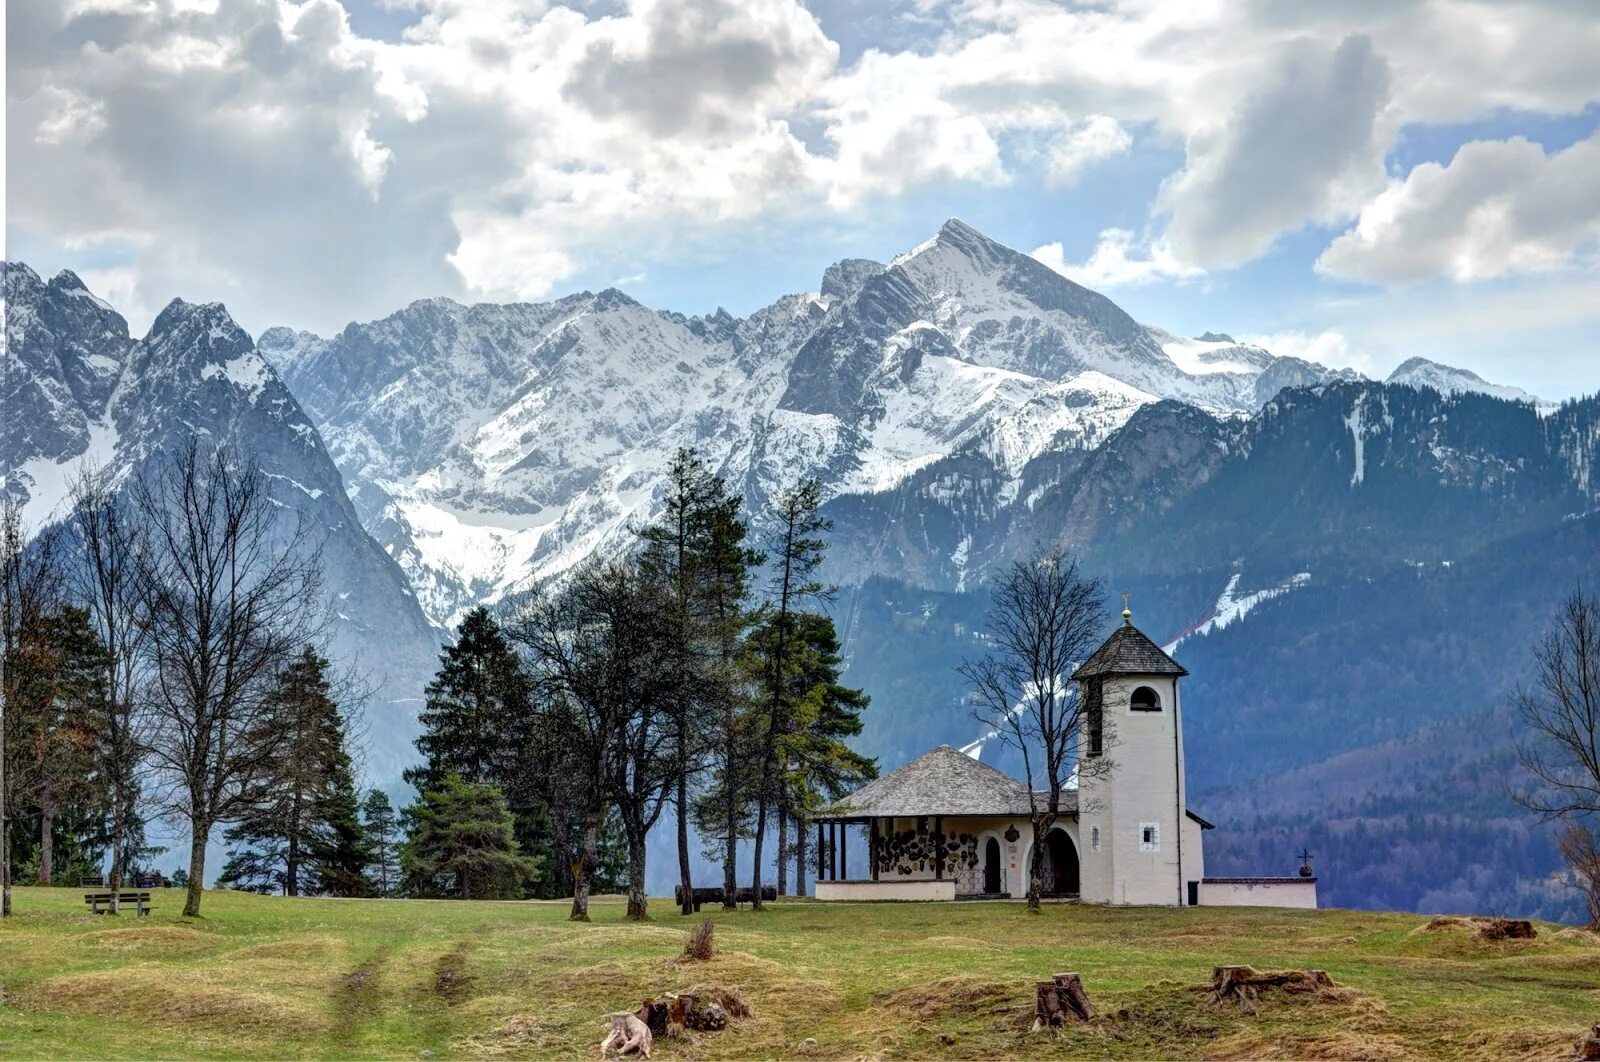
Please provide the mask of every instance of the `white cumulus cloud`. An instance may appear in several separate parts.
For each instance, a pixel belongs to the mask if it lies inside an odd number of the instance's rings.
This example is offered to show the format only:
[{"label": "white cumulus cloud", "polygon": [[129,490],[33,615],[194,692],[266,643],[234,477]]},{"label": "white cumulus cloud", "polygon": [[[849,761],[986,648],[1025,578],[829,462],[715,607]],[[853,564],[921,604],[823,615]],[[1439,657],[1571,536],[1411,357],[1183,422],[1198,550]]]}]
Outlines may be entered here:
[{"label": "white cumulus cloud", "polygon": [[1131,230],[1112,228],[1101,231],[1097,244],[1087,260],[1080,264],[1065,262],[1063,245],[1059,242],[1051,242],[1034,249],[1030,254],[1035,259],[1072,280],[1092,289],[1101,289],[1149,282],[1160,279],[1190,279],[1203,275],[1203,270],[1180,262],[1162,245],[1139,247]]},{"label": "white cumulus cloud", "polygon": [[[1548,155],[1510,140],[1390,179],[1382,165],[1400,129],[1524,112],[1573,115],[1600,99],[1600,18],[1590,5],[1532,1],[1298,5],[1138,0],[1067,6],[1048,0],[953,0],[871,12],[861,25],[917,24],[856,47],[800,0],[616,0],[568,5],[535,0],[405,0],[417,21],[394,39],[363,36],[338,0],[23,0],[7,10],[8,226],[34,246],[89,248],[131,270],[145,306],[176,296],[225,300],[251,328],[284,322],[327,330],[425,295],[532,297],[597,264],[614,270],[618,248],[681,246],[683,236],[734,241],[752,225],[783,232],[955,185],[1025,195],[1032,186],[1070,187],[1107,160],[1141,152],[1177,162],[1145,216],[1108,231],[1086,261],[1057,268],[1102,287],[1195,275],[1247,263],[1306,226],[1356,227],[1322,258],[1326,272],[1390,282],[1438,273],[1468,279],[1546,268],[1584,255],[1595,215],[1588,147]],[[1467,202],[1472,216],[1450,229],[1449,208]]]},{"label": "white cumulus cloud", "polygon": [[1332,276],[1388,284],[1422,281],[1438,275],[1469,281],[1557,269],[1593,253],[1600,242],[1600,137],[1593,136],[1552,154],[1524,138],[1463,144],[1448,164],[1423,163],[1392,184],[1363,209],[1354,228],[1335,239],[1318,260],[1317,269]]}]

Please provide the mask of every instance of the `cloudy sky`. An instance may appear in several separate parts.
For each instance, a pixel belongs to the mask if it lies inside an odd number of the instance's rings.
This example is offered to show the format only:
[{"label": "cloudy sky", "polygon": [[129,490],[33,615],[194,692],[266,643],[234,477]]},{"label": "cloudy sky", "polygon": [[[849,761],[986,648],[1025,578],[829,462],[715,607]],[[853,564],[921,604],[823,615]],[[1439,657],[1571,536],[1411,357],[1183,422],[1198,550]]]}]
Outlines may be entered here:
[{"label": "cloudy sky", "polygon": [[566,0],[11,0],[7,6],[6,255],[46,272],[72,267],[142,328],[170,297],[223,301],[251,331],[281,323],[326,332],[430,295],[511,301],[615,285],[660,308],[746,312],[785,292],[814,289],[825,265],[845,255],[884,259],[921,241],[952,215],[1110,295],[1141,319],[1180,332],[1222,331],[1376,375],[1419,353],[1557,398],[1600,388],[1600,3],[1274,0]]}]

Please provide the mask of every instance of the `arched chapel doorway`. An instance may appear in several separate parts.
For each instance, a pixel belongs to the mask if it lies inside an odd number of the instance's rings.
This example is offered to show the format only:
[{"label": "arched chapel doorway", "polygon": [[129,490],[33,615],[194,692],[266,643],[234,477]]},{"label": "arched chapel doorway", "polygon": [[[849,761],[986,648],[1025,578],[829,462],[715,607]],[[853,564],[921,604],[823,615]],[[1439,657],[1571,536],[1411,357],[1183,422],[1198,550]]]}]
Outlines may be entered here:
[{"label": "arched chapel doorway", "polygon": [[994,895],[1002,892],[1001,879],[1001,852],[998,840],[992,837],[987,840],[985,848],[984,875],[984,893]]},{"label": "arched chapel doorway", "polygon": [[1054,829],[1047,836],[1043,882],[1045,891],[1055,895],[1077,894],[1080,890],[1080,872],[1078,855],[1072,840],[1064,830]]}]

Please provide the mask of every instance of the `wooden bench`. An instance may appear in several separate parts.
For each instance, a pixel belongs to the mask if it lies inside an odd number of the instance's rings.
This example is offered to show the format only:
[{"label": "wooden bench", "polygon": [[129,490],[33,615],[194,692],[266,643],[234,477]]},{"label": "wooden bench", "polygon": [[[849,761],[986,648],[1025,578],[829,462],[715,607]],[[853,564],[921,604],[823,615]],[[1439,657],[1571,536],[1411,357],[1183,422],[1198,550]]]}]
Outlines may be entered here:
[{"label": "wooden bench", "polygon": [[[130,903],[135,906],[138,917],[147,917],[151,909],[151,894],[147,891],[123,891],[116,894],[119,907]],[[113,895],[110,891],[84,893],[84,900],[91,908],[92,913],[97,915],[109,913]]]},{"label": "wooden bench", "polygon": [[[722,904],[726,891],[721,887],[696,887],[693,891],[693,908],[696,912],[700,911],[702,904],[709,903]],[[776,885],[767,885],[762,887],[762,902],[775,902],[777,898]],[[751,903],[751,888],[742,887],[736,890],[736,903]],[[675,904],[681,908],[683,900],[683,888],[681,884],[675,886],[674,894]]]}]

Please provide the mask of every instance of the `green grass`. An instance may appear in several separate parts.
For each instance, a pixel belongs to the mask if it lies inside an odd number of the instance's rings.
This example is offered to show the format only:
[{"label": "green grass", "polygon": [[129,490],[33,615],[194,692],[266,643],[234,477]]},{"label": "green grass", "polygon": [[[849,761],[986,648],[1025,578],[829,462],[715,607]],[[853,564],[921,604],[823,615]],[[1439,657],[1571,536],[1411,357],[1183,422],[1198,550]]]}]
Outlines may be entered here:
[{"label": "green grass", "polygon": [[[837,905],[789,901],[759,914],[714,912],[718,957],[706,963],[679,962],[689,922],[658,900],[653,923],[625,924],[620,903],[598,901],[591,924],[569,924],[559,903],[292,900],[208,892],[201,919],[183,920],[179,893],[160,892],[151,919],[91,917],[76,890],[19,889],[15,917],[0,925],[0,1057],[593,1057],[608,1012],[635,1008],[646,995],[717,983],[741,990],[756,1014],[723,1032],[657,1042],[656,1058],[781,1057],[798,1052],[817,1058],[1569,1057],[1580,1034],[1600,1016],[1600,943],[1588,935],[1543,924],[1535,941],[1482,942],[1463,929],[1421,933],[1421,916],[1338,911],[1108,909],[1062,904],[1030,916],[1020,904]],[[1345,991],[1328,998],[1263,996],[1254,1012],[1206,1008],[1204,986],[1214,964],[1326,969]],[[1102,1018],[1059,1037],[1028,1032],[1034,982],[1067,969],[1079,972]]]}]

